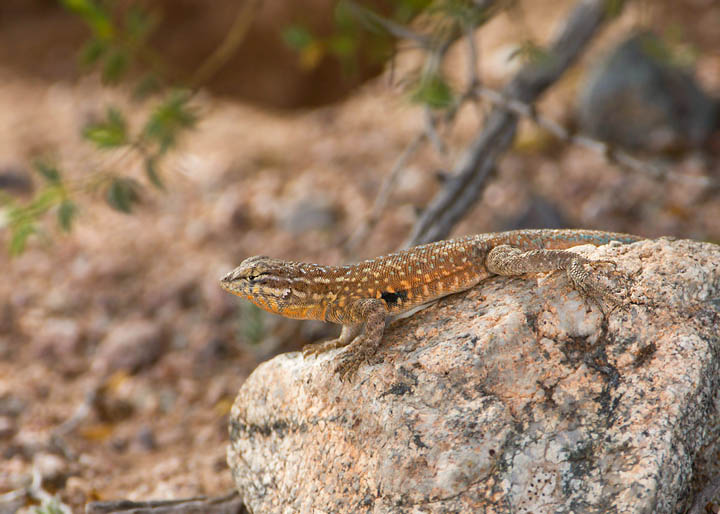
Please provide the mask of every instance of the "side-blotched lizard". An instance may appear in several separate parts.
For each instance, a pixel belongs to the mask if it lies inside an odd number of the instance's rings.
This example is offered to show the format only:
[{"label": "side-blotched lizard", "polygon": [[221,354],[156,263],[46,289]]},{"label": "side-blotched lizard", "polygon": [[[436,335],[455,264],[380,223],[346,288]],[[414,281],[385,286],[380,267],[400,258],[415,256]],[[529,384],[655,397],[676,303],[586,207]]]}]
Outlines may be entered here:
[{"label": "side-blotched lizard", "polygon": [[265,310],[291,318],[317,320],[342,324],[342,331],[337,339],[304,347],[303,352],[306,356],[349,345],[341,357],[336,370],[343,379],[351,377],[362,362],[371,362],[380,344],[388,315],[399,314],[447,295],[466,290],[493,275],[513,276],[522,274],[565,270],[573,286],[585,296],[617,302],[614,293],[595,278],[596,266],[607,261],[592,261],[565,249],[584,244],[601,245],[614,241],[629,243],[644,239],[634,235],[585,230],[559,230],[541,229],[482,234],[426,244],[355,264],[342,266],[328,266],[280,260],[262,256],[249,257],[222,279],[221,284],[226,291],[247,299]]}]

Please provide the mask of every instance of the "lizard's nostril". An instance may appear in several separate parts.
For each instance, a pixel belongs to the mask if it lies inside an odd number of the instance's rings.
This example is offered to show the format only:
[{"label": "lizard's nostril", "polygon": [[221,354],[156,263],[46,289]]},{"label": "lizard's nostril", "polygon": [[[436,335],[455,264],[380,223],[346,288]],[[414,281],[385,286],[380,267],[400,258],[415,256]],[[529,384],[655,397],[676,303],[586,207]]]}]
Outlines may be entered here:
[{"label": "lizard's nostril", "polygon": [[235,276],[235,270],[233,270],[222,277],[220,280],[221,283],[228,283],[233,281]]}]

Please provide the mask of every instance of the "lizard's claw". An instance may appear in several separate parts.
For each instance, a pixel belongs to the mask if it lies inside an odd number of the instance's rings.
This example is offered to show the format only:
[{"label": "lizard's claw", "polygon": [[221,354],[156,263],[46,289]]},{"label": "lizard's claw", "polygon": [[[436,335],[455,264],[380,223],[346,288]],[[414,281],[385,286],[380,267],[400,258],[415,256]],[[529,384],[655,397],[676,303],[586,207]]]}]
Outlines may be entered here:
[{"label": "lizard's claw", "polygon": [[381,360],[376,355],[372,355],[366,352],[360,351],[351,348],[340,355],[340,361],[334,371],[338,374],[341,381],[352,381],[357,371],[361,365],[371,365],[378,364]]},{"label": "lizard's claw", "polygon": [[336,366],[335,371],[339,376],[340,380],[343,382],[348,381],[348,382],[352,381],[357,372],[358,369],[362,362],[361,360],[356,358],[353,356],[347,356],[341,360],[339,364]]},{"label": "lizard's claw", "polygon": [[321,343],[317,343],[304,345],[302,349],[303,357],[307,358],[314,355],[318,355],[327,351],[348,345],[339,338],[331,340],[329,340]]},{"label": "lizard's claw", "polygon": [[577,258],[567,269],[567,274],[576,289],[583,296],[595,300],[601,307],[604,302],[611,304],[614,307],[621,307],[625,304],[622,299],[616,292],[614,287],[606,283],[607,275],[602,279],[598,279],[599,274],[596,269],[603,266],[610,266],[614,269],[611,274],[615,279],[622,279],[623,275],[615,271],[616,263],[608,260],[590,260],[582,258]]}]

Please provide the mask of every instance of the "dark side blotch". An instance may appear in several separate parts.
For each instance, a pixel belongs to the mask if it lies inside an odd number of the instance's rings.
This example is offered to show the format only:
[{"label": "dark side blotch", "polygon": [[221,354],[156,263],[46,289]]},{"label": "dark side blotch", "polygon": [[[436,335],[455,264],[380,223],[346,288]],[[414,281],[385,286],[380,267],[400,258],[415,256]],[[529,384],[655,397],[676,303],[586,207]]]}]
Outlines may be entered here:
[{"label": "dark side blotch", "polygon": [[388,306],[392,306],[396,305],[399,301],[404,302],[407,298],[407,291],[400,291],[396,292],[381,292],[381,298],[386,301]]}]

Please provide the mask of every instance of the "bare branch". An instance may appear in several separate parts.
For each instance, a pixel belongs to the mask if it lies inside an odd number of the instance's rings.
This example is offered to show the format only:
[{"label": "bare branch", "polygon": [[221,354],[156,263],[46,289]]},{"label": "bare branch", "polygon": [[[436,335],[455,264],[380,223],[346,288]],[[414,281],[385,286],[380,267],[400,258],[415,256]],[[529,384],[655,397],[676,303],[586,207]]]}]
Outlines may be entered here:
[{"label": "bare branch", "polygon": [[345,244],[344,249],[345,254],[350,254],[360,244],[364,241],[369,233],[377,224],[388,202],[391,193],[401,173],[405,169],[407,162],[411,156],[415,154],[426,137],[428,132],[424,131],[416,135],[396,161],[391,171],[385,178],[380,188],[370,213],[363,223],[355,231]]},{"label": "bare branch", "polygon": [[[490,172],[494,169],[498,159],[510,146],[514,137],[518,119],[518,115],[502,107],[496,106],[488,118],[485,128],[471,144],[464,156],[455,168],[454,176],[430,203],[416,224],[405,246],[433,241],[446,237],[451,229],[474,204],[480,196]],[[555,82],[576,59],[606,19],[607,5],[606,0],[581,0],[572,11],[562,32],[553,44],[546,58],[527,64],[503,90],[503,96],[526,103],[532,103],[551,85]]]},{"label": "bare branch", "polygon": [[194,90],[205,83],[213,77],[232,56],[245,38],[261,4],[260,0],[245,0],[244,5],[242,5],[231,27],[220,46],[206,59],[198,70],[193,75],[190,81],[191,86]]},{"label": "bare branch", "polygon": [[560,124],[538,113],[534,106],[519,101],[504,97],[501,92],[479,85],[475,90],[477,95],[522,117],[530,119],[537,125],[562,141],[579,146],[604,156],[612,163],[631,171],[645,173],[656,179],[666,179],[693,185],[705,187],[717,186],[718,184],[709,177],[690,176],[677,173],[666,166],[645,161],[607,143],[581,134],[574,134]]},{"label": "bare branch", "polygon": [[237,492],[233,491],[225,495],[209,498],[204,496],[174,500],[161,500],[137,502],[126,500],[105,501],[87,503],[85,514],[119,514],[123,513],[131,514],[249,514]]},{"label": "bare branch", "polygon": [[415,32],[402,25],[381,16],[371,10],[359,5],[353,1],[348,1],[346,4],[352,9],[360,20],[365,20],[375,24],[381,27],[393,36],[399,39],[404,39],[415,42],[420,47],[426,49],[431,48],[431,40],[426,36]]}]

